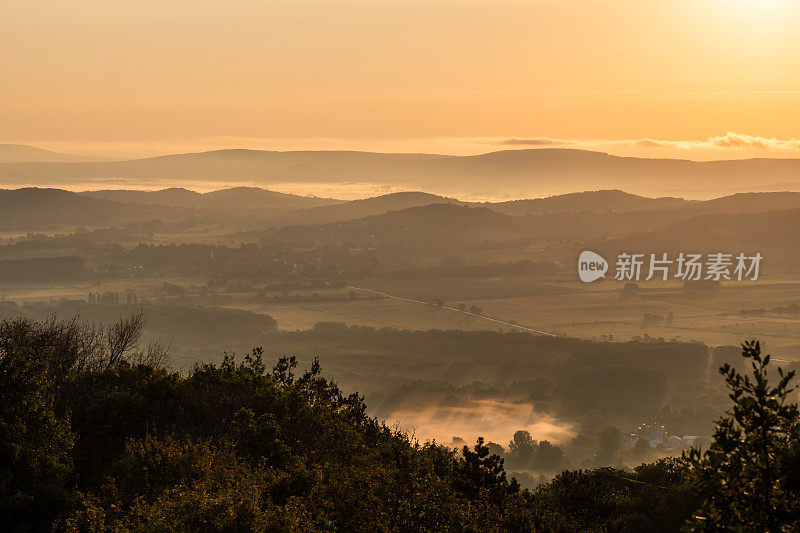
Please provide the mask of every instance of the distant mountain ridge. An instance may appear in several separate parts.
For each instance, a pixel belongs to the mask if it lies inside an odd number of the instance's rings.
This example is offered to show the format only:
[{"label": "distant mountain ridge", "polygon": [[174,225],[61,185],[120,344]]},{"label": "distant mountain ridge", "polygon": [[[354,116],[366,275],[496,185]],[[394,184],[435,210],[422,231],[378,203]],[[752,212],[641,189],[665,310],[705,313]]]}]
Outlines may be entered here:
[{"label": "distant mountain ridge", "polygon": [[61,153],[43,149],[28,145],[10,144],[4,144],[0,143],[0,163],[19,163],[42,162],[81,162],[96,161],[96,158]]},{"label": "distant mountain ridge", "polygon": [[386,184],[408,189],[450,191],[456,194],[475,192],[501,194],[513,190],[517,195],[538,196],[578,190],[623,188],[651,196],[681,196],[720,191],[763,190],[783,183],[786,189],[800,189],[800,159],[757,159],[701,162],[677,159],[646,159],[618,156],[583,150],[543,148],[538,149],[506,150],[471,156],[453,156],[433,154],[399,154],[346,151],[292,151],[222,150],[121,161],[80,163],[70,162],[0,163],[0,183],[23,180],[56,182],[83,179],[202,181],[262,183],[266,184],[300,182],[326,183],[359,182]]}]

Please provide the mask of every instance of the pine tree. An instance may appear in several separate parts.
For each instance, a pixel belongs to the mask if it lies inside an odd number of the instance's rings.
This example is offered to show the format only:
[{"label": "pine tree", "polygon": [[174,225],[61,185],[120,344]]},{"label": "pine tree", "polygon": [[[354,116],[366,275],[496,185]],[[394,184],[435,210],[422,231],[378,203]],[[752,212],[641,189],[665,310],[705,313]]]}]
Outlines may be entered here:
[{"label": "pine tree", "polygon": [[743,375],[727,363],[719,369],[724,377],[734,406],[719,420],[709,448],[704,452],[694,448],[683,457],[693,470],[693,475],[706,497],[703,506],[688,522],[685,529],[689,531],[718,531],[722,530],[767,532],[796,531],[800,528],[800,508],[796,475],[789,466],[798,463],[798,406],[788,398],[794,390],[791,383],[795,373],[777,369],[777,385],[772,385],[768,380],[770,355],[762,356],[759,341],[743,343],[743,357],[750,361],[753,375]]}]

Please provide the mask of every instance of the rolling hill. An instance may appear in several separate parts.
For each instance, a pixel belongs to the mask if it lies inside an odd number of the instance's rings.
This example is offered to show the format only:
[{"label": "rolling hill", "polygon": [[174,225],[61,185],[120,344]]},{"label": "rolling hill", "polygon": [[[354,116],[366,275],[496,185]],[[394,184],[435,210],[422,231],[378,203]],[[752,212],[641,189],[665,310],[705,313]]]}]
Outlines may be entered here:
[{"label": "rolling hill", "polygon": [[[445,246],[507,241],[523,252],[527,245],[564,247],[576,243],[606,246],[610,249],[647,252],[700,250],[710,254],[714,245],[748,247],[744,252],[761,245],[794,250],[774,241],[792,241],[800,210],[800,192],[736,194],[707,201],[688,201],[678,198],[648,198],[617,191],[589,191],[546,198],[511,202],[474,204],[423,192],[404,192],[345,202],[338,200],[304,197],[254,188],[230,188],[203,194],[180,188],[151,191],[110,190],[75,193],[58,189],[26,188],[0,191],[0,223],[6,232],[51,230],[70,231],[79,226],[95,228],[123,227],[130,222],[156,219],[182,223],[185,232],[201,221],[202,228],[220,231],[261,231],[282,228],[281,235],[291,239],[311,235],[327,243],[358,242],[364,243],[379,242],[403,247],[406,243]],[[772,254],[788,265],[789,257],[783,252]]]},{"label": "rolling hill", "polygon": [[302,224],[302,225],[321,224],[350,220],[400,210],[434,204],[463,204],[459,200],[422,192],[411,191],[394,193],[340,203],[333,205],[328,205],[295,211],[281,215],[279,222],[283,225]]},{"label": "rolling hill", "polygon": [[395,249],[408,248],[436,249],[440,251],[471,243],[476,243],[489,239],[503,239],[523,228],[519,218],[493,211],[485,207],[473,207],[448,203],[433,203],[349,220],[321,225],[317,227],[299,226],[285,226],[276,233],[283,238],[301,239],[310,237],[329,244],[353,243],[367,247],[378,246]]},{"label": "rolling hill", "polygon": [[168,215],[170,210],[162,207],[137,206],[104,200],[83,197],[75,193],[58,189],[23,188],[12,190],[0,190],[0,227],[5,231],[35,231],[53,229],[69,229],[77,226],[98,227],[107,227],[132,221]]},{"label": "rolling hill", "polygon": [[800,246],[800,234],[796,231],[800,226],[800,208],[756,213],[721,213],[700,215],[664,226],[654,230],[635,233],[628,236],[608,240],[595,247],[602,253],[608,253],[607,258],[620,252],[639,253],[664,253],[677,254],[681,252],[709,254],[719,252],[736,254],[740,252],[751,254],[758,252],[762,253],[764,272],[800,272],[797,250]]},{"label": "rolling hill", "polygon": [[784,191],[780,192],[739,193],[696,203],[692,206],[696,211],[704,213],[751,213],[800,208],[800,192],[793,192]]}]

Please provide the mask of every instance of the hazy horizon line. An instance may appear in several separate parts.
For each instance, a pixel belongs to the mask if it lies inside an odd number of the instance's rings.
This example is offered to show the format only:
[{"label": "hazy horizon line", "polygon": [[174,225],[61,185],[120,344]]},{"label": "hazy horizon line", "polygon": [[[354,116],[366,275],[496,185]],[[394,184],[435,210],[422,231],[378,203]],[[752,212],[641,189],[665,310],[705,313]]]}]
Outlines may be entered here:
[{"label": "hazy horizon line", "polygon": [[148,141],[44,140],[8,140],[1,144],[26,146],[94,160],[117,161],[227,150],[244,150],[286,152],[317,151],[345,151],[400,154],[417,154],[451,156],[476,156],[504,150],[539,149],[570,149],[597,152],[620,157],[632,157],[648,159],[680,159],[699,162],[750,159],[800,159],[800,138],[781,139],[731,132],[697,140],[680,140],[646,137],[627,139],[575,139],[538,136],[464,137],[374,138],[273,138],[222,136],[187,139],[168,139]]}]

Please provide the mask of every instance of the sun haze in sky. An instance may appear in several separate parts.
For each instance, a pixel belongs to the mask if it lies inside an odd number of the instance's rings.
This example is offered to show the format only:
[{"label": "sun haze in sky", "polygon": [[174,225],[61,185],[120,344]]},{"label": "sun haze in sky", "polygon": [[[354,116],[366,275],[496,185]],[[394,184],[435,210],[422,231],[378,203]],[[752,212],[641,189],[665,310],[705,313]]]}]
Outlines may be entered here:
[{"label": "sun haze in sky", "polygon": [[800,3],[787,0],[698,0],[644,1],[418,0],[188,0],[119,2],[79,1],[5,1],[0,19],[0,67],[4,73],[0,86],[1,142],[19,142],[82,153],[136,155],[234,146],[269,149],[342,148],[375,150],[474,153],[506,148],[548,146],[584,147],[634,155],[704,158],[800,156],[800,68]]}]

